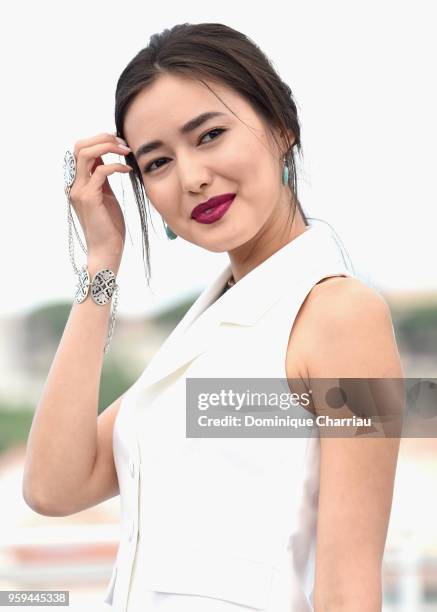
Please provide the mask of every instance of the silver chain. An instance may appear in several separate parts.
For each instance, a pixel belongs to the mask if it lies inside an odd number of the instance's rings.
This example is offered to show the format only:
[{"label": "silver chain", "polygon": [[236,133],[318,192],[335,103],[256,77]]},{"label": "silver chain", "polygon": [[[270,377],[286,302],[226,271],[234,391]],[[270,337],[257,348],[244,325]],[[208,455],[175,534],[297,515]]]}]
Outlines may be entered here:
[{"label": "silver chain", "polygon": [[[71,263],[75,274],[79,274],[80,270],[77,268],[74,257],[74,248],[72,232],[72,224],[75,228],[74,222],[72,216],[70,198],[67,193],[67,209],[68,231],[68,236],[69,254]],[[84,248],[80,240],[83,251],[87,254],[87,252]]]},{"label": "silver chain", "polygon": [[81,247],[83,252],[87,255],[88,255],[87,249],[86,248],[82,242],[74,221],[74,219],[72,215],[70,198],[68,198],[69,209],[69,213],[71,224],[72,224],[75,231],[76,236]]},{"label": "silver chain", "polygon": [[108,331],[107,341],[104,348],[105,355],[109,350],[113,332],[115,321],[118,302],[118,287],[117,283],[114,287],[113,300],[110,320],[109,324]]},{"label": "silver chain", "polygon": [[[69,254],[71,263],[75,274],[78,275],[81,271],[76,265],[74,257],[74,247],[72,231],[73,226],[80,245],[83,251],[86,255],[88,254],[87,250],[79,236],[72,214],[70,197],[69,194],[69,188],[66,189],[67,201],[68,238]],[[113,299],[111,306],[111,310],[107,338],[104,349],[104,354],[107,354],[109,351],[115,323],[118,301],[118,285],[114,284]],[[86,267],[85,263],[82,267],[82,269]]]}]

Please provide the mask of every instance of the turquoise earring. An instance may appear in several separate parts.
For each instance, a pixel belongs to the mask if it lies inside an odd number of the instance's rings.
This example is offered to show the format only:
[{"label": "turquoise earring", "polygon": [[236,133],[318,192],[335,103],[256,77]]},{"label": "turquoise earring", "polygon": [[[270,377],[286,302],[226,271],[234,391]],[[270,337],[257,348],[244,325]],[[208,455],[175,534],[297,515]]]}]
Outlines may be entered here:
[{"label": "turquoise earring", "polygon": [[173,240],[178,237],[177,236],[165,222],[163,219],[163,221],[167,237],[171,240]]},{"label": "turquoise earring", "polygon": [[288,184],[289,174],[289,170],[288,166],[286,162],[286,158],[284,155],[284,166],[282,174],[282,181],[283,185],[287,185]]}]

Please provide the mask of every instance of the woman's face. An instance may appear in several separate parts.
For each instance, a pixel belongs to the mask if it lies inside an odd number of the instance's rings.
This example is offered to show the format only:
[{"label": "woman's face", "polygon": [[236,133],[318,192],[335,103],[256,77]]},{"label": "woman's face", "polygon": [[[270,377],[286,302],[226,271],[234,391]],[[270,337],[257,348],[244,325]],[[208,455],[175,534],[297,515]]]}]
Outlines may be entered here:
[{"label": "woman's face", "polygon": [[[245,99],[227,86],[206,81],[238,118],[202,83],[188,78],[166,74],[159,77],[153,84],[136,95],[127,112],[124,125],[124,135],[137,161],[147,196],[153,206],[175,233],[190,242],[214,252],[230,251],[251,240],[269,224],[278,222],[282,214],[288,213],[290,191],[281,184],[282,161],[264,124]],[[208,224],[201,223],[191,217],[192,209],[214,196],[231,193],[237,194],[231,206],[219,220]],[[222,113],[210,118],[190,131],[180,132],[182,126],[202,113]],[[137,151],[144,145],[157,140],[162,141],[161,145],[146,153]]]}]

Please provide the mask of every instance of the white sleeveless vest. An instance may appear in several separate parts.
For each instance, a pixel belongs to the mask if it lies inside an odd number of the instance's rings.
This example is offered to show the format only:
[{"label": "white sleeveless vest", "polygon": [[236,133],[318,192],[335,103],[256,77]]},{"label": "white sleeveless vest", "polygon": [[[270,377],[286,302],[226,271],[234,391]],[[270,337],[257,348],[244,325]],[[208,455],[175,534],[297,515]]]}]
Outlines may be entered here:
[{"label": "white sleeveless vest", "polygon": [[253,612],[308,612],[313,610],[316,528],[319,482],[319,439],[316,428],[309,429],[307,438],[186,438],[186,378],[287,378],[285,366],[289,336],[300,307],[315,284],[330,275],[353,276],[329,227],[312,222],[306,231],[268,258],[220,296],[232,271],[229,263],[201,294],[123,398],[114,426],[113,449],[120,490],[121,512],[121,540],[104,601],[117,612]]}]

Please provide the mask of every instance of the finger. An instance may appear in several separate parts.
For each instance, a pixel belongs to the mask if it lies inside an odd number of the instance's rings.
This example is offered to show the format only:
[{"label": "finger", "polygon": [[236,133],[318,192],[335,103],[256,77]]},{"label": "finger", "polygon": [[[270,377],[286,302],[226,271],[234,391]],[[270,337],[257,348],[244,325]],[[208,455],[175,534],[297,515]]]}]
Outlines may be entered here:
[{"label": "finger", "polygon": [[77,160],[76,178],[78,183],[81,184],[87,183],[93,168],[100,165],[96,163],[96,159],[107,153],[114,153],[120,155],[129,155],[132,151],[121,146],[120,144],[112,142],[104,142],[104,143],[82,148],[79,152]]},{"label": "finger", "polygon": [[98,156],[95,160],[95,162],[94,162],[90,172],[91,172],[92,175],[94,171],[97,167],[97,166],[105,164],[101,156]]},{"label": "finger", "polygon": [[122,139],[118,138],[115,134],[111,133],[100,133],[98,135],[84,139],[81,139],[76,142],[74,148],[74,154],[76,158],[78,157],[80,150],[86,147],[92,146],[96,144],[100,144],[106,142],[118,142],[122,141],[122,143],[127,145],[128,143]]},{"label": "finger", "polygon": [[108,164],[98,165],[92,175],[88,183],[88,188],[92,190],[100,191],[102,188],[107,178],[108,177],[116,172],[128,173],[133,170],[131,166],[115,163],[113,164]]}]

